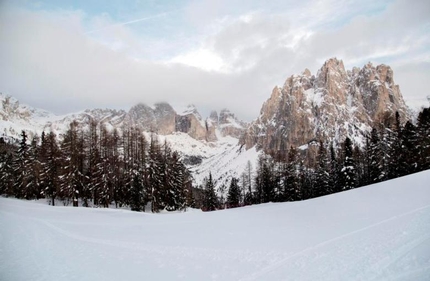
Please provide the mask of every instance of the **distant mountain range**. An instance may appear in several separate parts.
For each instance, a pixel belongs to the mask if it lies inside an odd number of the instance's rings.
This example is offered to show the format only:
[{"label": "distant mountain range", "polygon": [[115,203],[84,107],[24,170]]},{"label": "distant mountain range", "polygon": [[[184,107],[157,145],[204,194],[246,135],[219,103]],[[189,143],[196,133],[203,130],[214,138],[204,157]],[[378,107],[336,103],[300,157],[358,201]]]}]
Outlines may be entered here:
[{"label": "distant mountain range", "polygon": [[398,112],[402,120],[411,119],[411,113],[404,101],[398,85],[395,84],[393,70],[388,66],[367,64],[361,68],[345,69],[342,61],[334,58],[326,61],[316,75],[312,75],[308,69],[301,74],[289,77],[282,87],[275,87],[270,97],[262,106],[259,117],[250,124],[237,119],[233,113],[226,109],[212,113],[204,120],[192,104],[182,112],[177,112],[167,103],[158,103],[152,106],[141,103],[134,106],[128,111],[107,109],[88,109],[81,112],[59,116],[43,110],[20,104],[15,98],[0,94],[0,135],[17,138],[23,129],[30,135],[52,130],[60,137],[65,132],[72,121],[76,120],[82,128],[88,127],[91,122],[103,124],[109,129],[117,128],[119,132],[130,125],[140,128],[148,134],[154,133],[167,140],[173,148],[181,153],[184,160],[194,173],[197,183],[211,171],[214,177],[221,183],[230,176],[237,176],[242,173],[248,160],[254,165],[261,150],[267,153],[288,149],[292,145],[306,150],[307,145],[317,140],[338,144],[348,136],[358,145],[363,145],[363,134],[368,133],[370,129]]}]

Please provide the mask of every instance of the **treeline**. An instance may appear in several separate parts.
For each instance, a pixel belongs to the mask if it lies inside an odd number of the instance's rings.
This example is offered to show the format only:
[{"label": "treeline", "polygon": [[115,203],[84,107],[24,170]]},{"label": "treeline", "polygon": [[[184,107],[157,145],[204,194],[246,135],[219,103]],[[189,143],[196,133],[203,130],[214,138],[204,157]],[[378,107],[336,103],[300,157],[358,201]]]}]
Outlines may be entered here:
[{"label": "treeline", "polygon": [[[250,161],[240,179],[233,178],[228,188],[221,186],[218,193],[222,195],[205,204],[209,210],[270,202],[279,202],[303,200],[330,194],[392,179],[425,170],[430,169],[430,108],[426,108],[419,114],[416,126],[409,121],[402,125],[397,114],[392,118],[386,118],[383,123],[373,129],[365,138],[365,146],[361,148],[353,145],[352,140],[347,137],[341,146],[336,150],[332,144],[328,144],[321,141],[311,143],[305,152],[292,146],[288,151],[277,151],[260,157],[254,172]],[[213,198],[213,193],[214,184],[211,176],[204,182],[205,198]]]},{"label": "treeline", "polygon": [[352,140],[347,137],[340,147],[336,148],[330,143],[320,141],[311,142],[306,150],[292,147],[284,151],[276,151],[260,156],[254,171],[249,161],[240,178],[231,178],[228,186],[216,184],[210,173],[199,188],[193,187],[191,174],[181,161],[179,154],[171,149],[167,143],[160,144],[155,134],[148,141],[141,130],[134,128],[125,128],[120,136],[117,130],[110,131],[102,125],[92,122],[87,130],[80,130],[76,122],[72,123],[60,142],[53,132],[43,133],[40,138],[36,135],[29,143],[23,130],[19,145],[7,143],[0,137],[0,194],[25,199],[47,198],[53,206],[57,200],[66,204],[108,207],[113,204],[117,207],[127,206],[136,211],[145,211],[145,207],[150,207],[151,212],[181,210],[189,206],[208,211],[254,204],[303,200],[359,187],[430,169],[430,108],[425,108],[419,115],[416,125],[410,122],[401,125],[398,114],[393,118],[388,118],[365,137],[364,147],[354,146]]},{"label": "treeline", "polygon": [[47,198],[53,206],[60,199],[64,205],[73,204],[73,205],[109,207],[112,203],[117,207],[127,206],[136,211],[145,211],[145,206],[150,206],[152,212],[163,210],[180,210],[194,205],[192,181],[192,176],[181,160],[179,154],[171,149],[167,143],[160,144],[156,136],[151,136],[148,141],[138,128],[125,128],[121,136],[117,130],[110,131],[103,125],[92,122],[87,130],[81,130],[76,122],[72,122],[60,142],[54,132],[42,133],[40,139],[37,135],[28,143],[26,132],[22,131],[21,140],[18,146],[9,144],[0,138],[0,194],[17,198],[32,199]]}]

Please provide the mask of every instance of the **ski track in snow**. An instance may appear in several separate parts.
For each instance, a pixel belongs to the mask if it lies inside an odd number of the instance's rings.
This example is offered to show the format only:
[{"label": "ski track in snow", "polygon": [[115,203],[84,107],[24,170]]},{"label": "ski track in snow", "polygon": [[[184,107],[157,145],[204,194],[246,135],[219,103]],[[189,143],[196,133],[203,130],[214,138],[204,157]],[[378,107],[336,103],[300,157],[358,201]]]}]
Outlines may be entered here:
[{"label": "ski track in snow", "polygon": [[[239,279],[242,281],[246,281],[255,280],[272,272],[281,267],[293,258],[298,256],[303,255],[309,252],[330,244],[337,241],[370,229],[376,227],[405,216],[430,208],[430,205],[426,205],[428,206],[421,207],[414,210],[403,213],[370,225],[345,234],[325,241],[313,246],[308,247],[272,264],[262,269],[255,272],[244,278]],[[387,268],[397,260],[402,257],[409,252],[414,248],[417,247],[425,242],[430,239],[430,234],[429,234],[406,245],[403,249],[399,250],[394,257],[391,257],[385,265],[380,265],[384,268]],[[380,278],[376,277],[371,280],[379,280]],[[428,267],[423,270],[429,270],[430,267]]]}]

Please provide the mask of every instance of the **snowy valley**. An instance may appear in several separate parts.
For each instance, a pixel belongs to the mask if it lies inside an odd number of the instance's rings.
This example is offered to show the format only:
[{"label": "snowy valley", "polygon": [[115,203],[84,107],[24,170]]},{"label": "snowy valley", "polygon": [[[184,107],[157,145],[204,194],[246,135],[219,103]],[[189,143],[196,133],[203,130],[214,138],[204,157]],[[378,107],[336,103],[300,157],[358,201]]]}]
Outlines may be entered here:
[{"label": "snowy valley", "polygon": [[153,1],[0,0],[0,281],[320,281],[430,281],[430,90],[430,0],[347,1],[343,0],[222,1],[214,0]]}]

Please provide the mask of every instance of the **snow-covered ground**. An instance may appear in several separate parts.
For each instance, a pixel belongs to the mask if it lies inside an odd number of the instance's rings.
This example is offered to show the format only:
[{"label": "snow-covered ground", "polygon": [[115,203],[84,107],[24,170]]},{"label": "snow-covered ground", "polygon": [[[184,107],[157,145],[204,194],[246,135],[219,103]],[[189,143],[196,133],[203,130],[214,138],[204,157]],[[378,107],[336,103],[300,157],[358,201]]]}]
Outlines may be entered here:
[{"label": "snow-covered ground", "polygon": [[0,198],[0,280],[221,280],[430,280],[430,170],[421,173],[371,186],[311,200],[292,203],[273,203],[208,213],[192,210],[184,213],[166,214],[137,213],[123,210],[62,207],[54,207],[34,202]]}]

